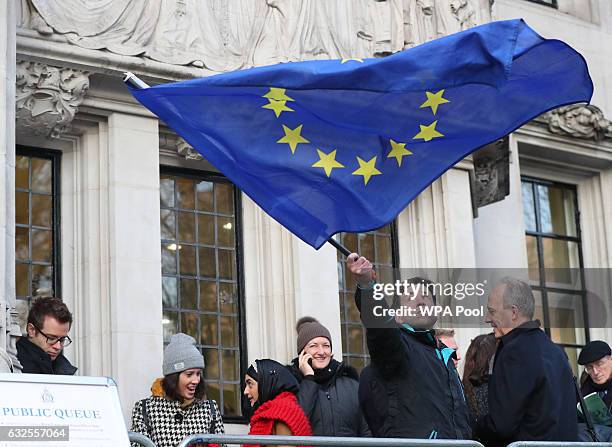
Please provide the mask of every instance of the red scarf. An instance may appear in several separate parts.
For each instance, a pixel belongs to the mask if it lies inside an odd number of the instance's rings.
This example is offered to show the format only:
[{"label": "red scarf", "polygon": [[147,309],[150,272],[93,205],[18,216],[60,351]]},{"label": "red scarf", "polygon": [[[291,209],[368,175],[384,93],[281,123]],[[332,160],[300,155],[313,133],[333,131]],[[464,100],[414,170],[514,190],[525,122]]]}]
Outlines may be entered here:
[{"label": "red scarf", "polygon": [[[251,419],[249,435],[272,435],[275,422],[280,421],[286,424],[289,428],[293,436],[312,436],[312,430],[309,421],[298,403],[295,394],[285,391],[273,399],[264,403],[256,410]],[[251,445],[244,444],[244,447],[261,447],[257,444]]]}]

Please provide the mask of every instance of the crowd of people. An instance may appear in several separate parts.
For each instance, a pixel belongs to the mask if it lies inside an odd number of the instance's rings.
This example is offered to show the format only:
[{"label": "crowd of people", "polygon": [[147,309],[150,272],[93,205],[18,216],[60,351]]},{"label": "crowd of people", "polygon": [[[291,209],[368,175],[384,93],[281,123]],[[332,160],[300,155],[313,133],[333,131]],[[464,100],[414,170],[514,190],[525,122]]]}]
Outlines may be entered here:
[{"label": "crowd of people", "polygon": [[[303,317],[297,323],[296,357],[286,366],[272,359],[257,359],[250,365],[244,377],[242,412],[249,421],[251,435],[388,437],[422,439],[475,439],[488,446],[503,446],[515,441],[576,441],[581,439],[577,404],[580,400],[572,370],[564,351],[552,342],[534,318],[534,297],[528,283],[512,278],[503,278],[493,289],[488,297],[486,322],[492,326],[493,332],[475,337],[465,353],[462,378],[457,369],[461,356],[452,330],[434,329],[437,317],[419,312],[390,317],[370,311],[382,301],[372,299],[376,277],[371,261],[352,253],[347,259],[347,264],[357,283],[355,302],[364,325],[371,363],[359,374],[352,366],[334,359],[331,332],[315,318]],[[206,398],[204,358],[190,335],[179,333],[173,335],[163,352],[162,376],[151,385],[151,396],[136,402],[133,408],[131,430],[147,436],[159,447],[174,446],[187,436],[196,433],[221,434],[225,431],[220,409],[215,401]],[[71,313],[63,302],[56,298],[41,298],[32,303],[27,322],[27,334],[17,342],[17,356],[24,373],[53,374],[74,374],[77,370],[63,354],[63,348],[70,344]],[[612,407],[612,351],[605,341],[591,341],[582,350],[577,362],[585,367],[580,389],[582,395],[597,394],[609,412]],[[435,294],[418,293],[397,297],[400,305],[414,309],[435,305]],[[413,278],[418,282],[427,283],[427,279]]]}]

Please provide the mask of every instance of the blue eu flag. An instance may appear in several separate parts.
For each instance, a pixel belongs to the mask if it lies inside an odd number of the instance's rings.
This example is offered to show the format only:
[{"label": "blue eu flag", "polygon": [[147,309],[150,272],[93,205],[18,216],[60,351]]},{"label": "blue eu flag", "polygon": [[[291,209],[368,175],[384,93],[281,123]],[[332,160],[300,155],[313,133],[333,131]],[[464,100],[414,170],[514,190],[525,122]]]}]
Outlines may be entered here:
[{"label": "blue eu flag", "polygon": [[155,113],[276,220],[316,249],[338,231],[366,232],[391,222],[419,193],[453,165],[478,148],[508,134],[532,118],[558,106],[591,100],[592,84],[585,61],[580,54],[561,41],[543,39],[521,20],[495,22],[451,35],[384,58],[313,61],[279,64],[131,91],[142,104]]}]

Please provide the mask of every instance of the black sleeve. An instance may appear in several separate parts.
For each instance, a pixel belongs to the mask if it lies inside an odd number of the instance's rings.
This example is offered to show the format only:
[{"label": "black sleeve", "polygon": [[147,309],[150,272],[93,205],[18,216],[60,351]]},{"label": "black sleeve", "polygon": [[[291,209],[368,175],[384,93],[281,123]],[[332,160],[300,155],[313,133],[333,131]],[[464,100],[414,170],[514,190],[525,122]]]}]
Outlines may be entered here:
[{"label": "black sleeve", "polygon": [[488,401],[489,405],[489,413],[479,418],[475,423],[475,434],[484,442],[509,440],[515,435],[523,418],[528,399],[535,391],[537,384],[537,372],[530,368],[531,362],[517,349],[504,350],[503,357],[498,359],[489,387]]},{"label": "black sleeve", "polygon": [[305,376],[301,382],[299,391],[297,395],[299,404],[308,418],[311,421],[318,403],[319,385],[313,380],[311,376]]},{"label": "black sleeve", "polygon": [[402,342],[400,330],[395,321],[392,317],[382,316],[377,316],[374,311],[376,306],[381,306],[381,310],[388,307],[385,300],[376,301],[373,297],[373,291],[370,289],[363,289],[357,287],[355,298],[356,305],[360,312],[360,317],[366,329],[366,337],[368,348],[372,363],[376,365],[380,372],[385,376],[392,376],[400,373],[402,364],[406,357],[405,347]]}]

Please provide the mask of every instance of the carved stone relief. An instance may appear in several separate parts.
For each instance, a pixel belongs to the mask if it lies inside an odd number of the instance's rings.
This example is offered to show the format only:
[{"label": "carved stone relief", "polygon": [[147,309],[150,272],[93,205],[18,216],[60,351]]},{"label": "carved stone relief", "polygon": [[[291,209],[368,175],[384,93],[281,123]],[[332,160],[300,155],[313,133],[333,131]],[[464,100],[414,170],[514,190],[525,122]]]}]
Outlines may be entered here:
[{"label": "carved stone relief", "polygon": [[69,129],[71,123],[89,87],[88,73],[68,68],[61,68],[28,61],[17,61],[16,79],[16,112],[17,132],[56,138]]},{"label": "carved stone relief", "polygon": [[510,193],[509,176],[509,139],[507,136],[499,140],[481,148],[473,154],[474,169],[474,188],[472,192],[472,199],[476,207],[480,207],[503,200]]},{"label": "carved stone relief", "polygon": [[593,105],[583,105],[576,104],[562,107],[542,115],[541,120],[547,122],[549,131],[556,134],[567,135],[578,138],[600,141],[606,138],[612,138],[612,122],[604,117],[603,112],[597,107]]},{"label": "carved stone relief", "polygon": [[176,144],[177,153],[181,156],[188,160],[203,160],[202,155],[198,152],[183,139],[179,137]]},{"label": "carved stone relief", "polygon": [[350,57],[369,57],[386,55],[440,36],[465,29],[490,19],[490,0],[234,0],[230,2],[226,0],[110,0],[88,3],[81,0],[21,0],[18,21],[21,27],[33,29],[44,35],[55,33],[63,35],[71,43],[85,48],[105,50],[122,55],[141,56],[163,62],[200,67],[219,72],[279,62]]}]

